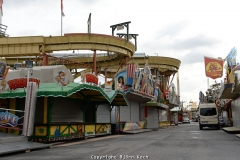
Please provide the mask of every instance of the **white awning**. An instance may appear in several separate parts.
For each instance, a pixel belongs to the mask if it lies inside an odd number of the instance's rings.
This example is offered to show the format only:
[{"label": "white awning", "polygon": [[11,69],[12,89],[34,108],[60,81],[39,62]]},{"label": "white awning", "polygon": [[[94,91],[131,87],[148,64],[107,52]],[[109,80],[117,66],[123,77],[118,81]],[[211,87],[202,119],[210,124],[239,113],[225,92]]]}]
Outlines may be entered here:
[{"label": "white awning", "polygon": [[170,111],[181,111],[181,107],[177,106],[177,107],[172,108]]}]

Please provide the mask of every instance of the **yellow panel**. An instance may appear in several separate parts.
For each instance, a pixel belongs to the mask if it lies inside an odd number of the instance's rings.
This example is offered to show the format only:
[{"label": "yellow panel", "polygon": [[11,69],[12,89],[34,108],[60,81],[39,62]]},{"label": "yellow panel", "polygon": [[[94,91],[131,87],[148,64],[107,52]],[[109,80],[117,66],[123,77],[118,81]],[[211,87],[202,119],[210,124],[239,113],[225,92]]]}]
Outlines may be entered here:
[{"label": "yellow panel", "polygon": [[95,125],[85,125],[85,134],[86,136],[91,135],[95,135]]},{"label": "yellow panel", "polygon": [[110,134],[111,132],[111,125],[109,124],[105,124],[99,125],[100,124],[96,125],[96,134],[105,134],[103,133],[107,134]]},{"label": "yellow panel", "polygon": [[[61,134],[69,134],[69,130],[67,125],[62,125],[60,126],[60,132]],[[66,128],[67,128],[67,129]],[[66,130],[65,130],[66,129]],[[65,131],[64,130],[65,130]],[[63,132],[64,131],[64,132]]]},{"label": "yellow panel", "polygon": [[[13,129],[8,128],[8,133],[16,134],[19,135],[19,129],[18,131],[19,127],[13,127]],[[15,128],[17,129],[14,129]]]},{"label": "yellow panel", "polygon": [[36,126],[35,129],[35,136],[46,136],[47,134],[47,127],[45,126]]},{"label": "yellow panel", "polygon": [[53,136],[54,136],[57,126],[51,126],[50,129],[50,135]]},{"label": "yellow panel", "polygon": [[[69,127],[69,134],[74,135],[78,134],[77,125],[71,125],[71,127]],[[79,133],[79,135],[80,135],[80,134]],[[81,133],[81,135],[82,135],[82,134]]]}]

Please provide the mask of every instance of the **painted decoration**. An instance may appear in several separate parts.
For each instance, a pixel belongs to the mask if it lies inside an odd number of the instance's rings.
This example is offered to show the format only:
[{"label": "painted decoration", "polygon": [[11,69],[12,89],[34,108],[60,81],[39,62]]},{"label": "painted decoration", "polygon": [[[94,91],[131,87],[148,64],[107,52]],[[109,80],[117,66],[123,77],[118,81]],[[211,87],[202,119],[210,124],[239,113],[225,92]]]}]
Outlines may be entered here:
[{"label": "painted decoration", "polygon": [[57,77],[56,75],[55,79],[59,86],[65,86],[69,84],[70,82],[66,77],[66,73],[63,71],[59,71]]},{"label": "painted decoration", "polygon": [[112,90],[112,82],[111,81],[107,81],[106,83],[105,81],[105,86],[104,91],[107,92],[111,92]]},{"label": "painted decoration", "polygon": [[[27,86],[27,78],[16,78],[18,79],[13,79],[8,81],[7,83],[10,90],[14,90],[18,88],[26,88]],[[33,78],[29,78],[29,82],[34,82],[38,85],[36,86],[39,87],[40,81],[39,79]]]},{"label": "painted decoration", "polygon": [[128,64],[127,67],[127,78],[126,85],[132,87],[133,83],[133,80],[135,75],[135,71],[136,69],[134,64]]},{"label": "painted decoration", "polygon": [[35,129],[35,136],[47,136],[47,127],[45,126],[36,126]]},{"label": "painted decoration", "polygon": [[9,126],[14,127],[18,125],[18,123],[19,117],[13,114],[8,112],[8,111],[4,112],[0,112],[0,126]]},{"label": "painted decoration", "polygon": [[5,62],[0,62],[0,80],[1,80],[5,79],[9,69],[11,68],[5,64],[7,63]]},{"label": "painted decoration", "polygon": [[221,59],[217,59],[208,57],[204,57],[205,65],[205,70],[206,76],[212,78],[212,79],[221,78],[223,74],[223,62],[225,62]]},{"label": "painted decoration", "polygon": [[84,125],[78,125],[77,132],[77,133],[79,136],[83,136],[84,130]]},{"label": "painted decoration", "polygon": [[167,90],[165,91],[166,99],[167,100],[169,100],[170,92],[171,91]]},{"label": "painted decoration", "polygon": [[125,84],[127,75],[125,74],[127,74],[126,69],[125,67],[124,69],[120,70],[115,76],[115,90],[119,90],[123,91],[125,88]]},{"label": "painted decoration", "polygon": [[86,81],[86,76],[85,72],[82,72],[81,75],[81,83],[85,83]]},{"label": "painted decoration", "polygon": [[[123,131],[130,131],[140,129],[142,129],[142,126],[141,126],[136,122],[137,123],[130,122],[125,123],[125,127],[124,125]],[[142,123],[140,124],[142,125]]]},{"label": "painted decoration", "polygon": [[98,85],[98,77],[95,75],[91,73],[87,73],[85,74],[86,78],[86,82],[89,83],[93,83],[97,85]]},{"label": "painted decoration", "polygon": [[60,131],[59,126],[56,126],[55,132],[54,133],[54,137],[58,138],[58,137],[62,136],[61,135]]},{"label": "painted decoration", "polygon": [[110,124],[97,124],[96,127],[96,134],[110,134],[111,132],[111,128]]},{"label": "painted decoration", "polygon": [[4,91],[5,90],[7,86],[6,77],[10,68],[10,67],[6,65],[6,62],[0,62],[0,83],[1,91]]},{"label": "painted decoration", "polygon": [[37,93],[37,84],[33,82],[29,82],[28,88],[27,89],[26,98],[25,109],[24,118],[23,129],[23,133],[21,133],[25,136],[29,136],[33,135],[34,124],[35,114],[36,105]]},{"label": "painted decoration", "polygon": [[115,79],[115,89],[118,90],[124,90],[131,89],[137,92],[151,96],[155,95],[154,94],[155,84],[155,82],[151,74],[151,71],[148,65],[146,64],[143,70],[138,68],[133,64],[128,64],[127,67],[121,70],[116,74]]},{"label": "painted decoration", "polygon": [[236,56],[237,58],[237,50],[234,46],[230,51],[226,58],[228,66],[231,66],[229,67],[237,65]]}]

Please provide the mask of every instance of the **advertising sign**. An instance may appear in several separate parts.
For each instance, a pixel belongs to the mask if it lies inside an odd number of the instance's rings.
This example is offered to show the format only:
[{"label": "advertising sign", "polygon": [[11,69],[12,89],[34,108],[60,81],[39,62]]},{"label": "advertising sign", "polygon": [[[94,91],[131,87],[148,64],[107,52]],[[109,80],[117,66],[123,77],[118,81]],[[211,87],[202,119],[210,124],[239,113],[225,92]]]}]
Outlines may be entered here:
[{"label": "advertising sign", "polygon": [[4,126],[8,125],[12,127],[14,127],[18,125],[18,123],[19,117],[13,114],[8,112],[8,111],[4,112],[0,112],[0,126]]},{"label": "advertising sign", "polygon": [[221,59],[218,59],[206,57],[204,57],[205,66],[205,70],[206,76],[213,79],[220,78],[222,77],[223,73],[223,62],[225,62]]}]

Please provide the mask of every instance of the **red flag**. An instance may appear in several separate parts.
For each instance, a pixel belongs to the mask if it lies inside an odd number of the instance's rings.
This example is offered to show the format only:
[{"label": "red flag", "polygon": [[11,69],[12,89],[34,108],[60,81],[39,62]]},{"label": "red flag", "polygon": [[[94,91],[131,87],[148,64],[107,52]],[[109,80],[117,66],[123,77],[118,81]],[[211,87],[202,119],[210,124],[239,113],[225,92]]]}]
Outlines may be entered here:
[{"label": "red flag", "polygon": [[223,61],[224,63],[223,59],[218,59],[206,57],[204,57],[205,65],[205,70],[206,76],[212,78],[212,79],[221,78],[223,74]]},{"label": "red flag", "polygon": [[61,14],[64,18],[65,15],[63,11],[63,0],[61,0]]},{"label": "red flag", "polygon": [[0,0],[0,4],[1,14],[3,17],[3,8],[2,7],[4,0]]}]

